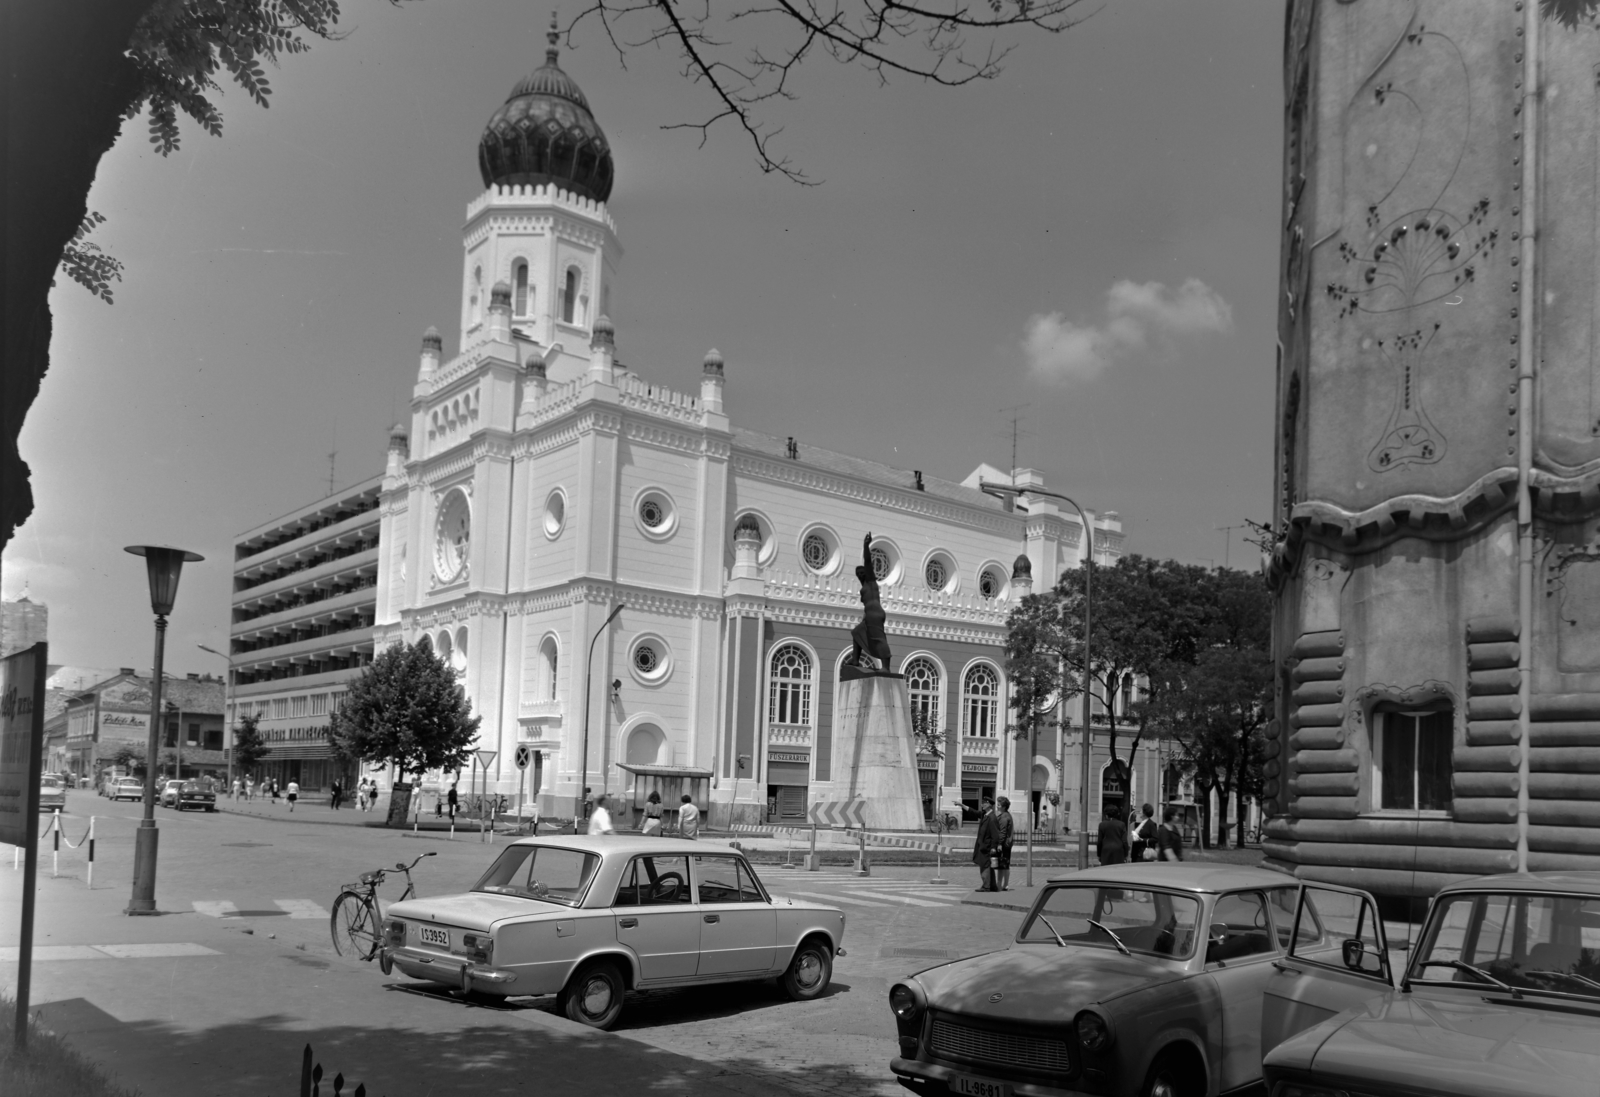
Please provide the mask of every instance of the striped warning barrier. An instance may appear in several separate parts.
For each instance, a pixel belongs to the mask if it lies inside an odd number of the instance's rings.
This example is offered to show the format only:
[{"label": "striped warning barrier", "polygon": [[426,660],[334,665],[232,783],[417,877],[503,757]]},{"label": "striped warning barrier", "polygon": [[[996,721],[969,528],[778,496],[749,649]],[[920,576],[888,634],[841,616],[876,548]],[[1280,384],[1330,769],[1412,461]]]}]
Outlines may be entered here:
[{"label": "striped warning barrier", "polygon": [[867,840],[875,845],[913,849],[930,852],[937,852],[943,855],[954,855],[957,851],[954,847],[928,838],[922,838],[891,834],[880,834],[869,831],[859,831],[848,828],[844,831],[848,836],[857,837],[864,834]]}]

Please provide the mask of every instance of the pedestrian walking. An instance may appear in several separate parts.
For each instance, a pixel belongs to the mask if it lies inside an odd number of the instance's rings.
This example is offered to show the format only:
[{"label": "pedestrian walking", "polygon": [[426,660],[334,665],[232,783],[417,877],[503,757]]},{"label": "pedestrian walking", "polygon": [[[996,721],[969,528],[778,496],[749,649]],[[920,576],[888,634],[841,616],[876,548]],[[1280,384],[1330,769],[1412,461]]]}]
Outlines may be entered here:
[{"label": "pedestrian walking", "polygon": [[700,812],[688,794],[682,794],[679,812],[679,837],[688,840],[697,840],[700,827]]},{"label": "pedestrian walking", "polygon": [[608,808],[609,797],[603,793],[594,799],[593,809],[589,819],[587,833],[591,835],[611,835],[615,833]]},{"label": "pedestrian walking", "polygon": [[1157,860],[1155,845],[1156,833],[1159,827],[1154,818],[1154,810],[1152,804],[1144,803],[1141,809],[1143,818],[1138,820],[1130,831],[1131,847],[1131,861],[1136,862]]},{"label": "pedestrian walking", "polygon": [[1009,875],[1015,828],[1014,820],[1009,811],[1010,802],[1008,797],[1002,796],[998,800],[998,809],[996,816],[999,825],[1000,851],[998,869],[998,891],[1009,891]]},{"label": "pedestrian walking", "polygon": [[659,835],[662,827],[663,813],[660,792],[652,791],[648,794],[644,810],[644,818],[640,833],[646,835]]},{"label": "pedestrian walking", "polygon": [[290,812],[293,812],[298,798],[299,787],[297,782],[292,780],[288,782],[286,792]]},{"label": "pedestrian walking", "polygon": [[1097,833],[1097,851],[1100,864],[1107,865],[1124,863],[1127,856],[1127,837],[1126,828],[1120,817],[1120,812],[1114,805],[1106,809]]},{"label": "pedestrian walking", "polygon": [[367,780],[364,776],[359,779],[357,789],[358,809],[363,812],[367,811],[368,807],[368,789]]},{"label": "pedestrian walking", "polygon": [[459,800],[457,786],[457,782],[452,782],[448,791],[447,796],[448,814],[453,825],[459,805]]},{"label": "pedestrian walking", "polygon": [[1163,820],[1158,830],[1156,841],[1158,856],[1161,861],[1183,862],[1183,845],[1181,833],[1176,823],[1177,809],[1169,806],[1163,813]]},{"label": "pedestrian walking", "polygon": [[236,777],[232,783],[232,800],[237,803],[240,798],[242,783],[240,779]]},{"label": "pedestrian walking", "polygon": [[274,805],[278,802],[279,788],[277,778],[274,777],[269,779],[270,795],[271,801]]},{"label": "pedestrian walking", "polygon": [[245,801],[248,802],[252,799],[256,781],[253,777],[247,777],[245,781],[244,791],[245,797]]},{"label": "pedestrian walking", "polygon": [[976,891],[998,891],[996,871],[999,863],[1000,839],[999,825],[995,815],[993,802],[986,798],[981,801],[982,814],[978,823],[973,854],[973,862],[979,868],[981,885]]},{"label": "pedestrian walking", "polygon": [[342,787],[341,782],[337,779],[330,781],[331,805],[332,810],[338,810],[340,806],[342,791]]}]

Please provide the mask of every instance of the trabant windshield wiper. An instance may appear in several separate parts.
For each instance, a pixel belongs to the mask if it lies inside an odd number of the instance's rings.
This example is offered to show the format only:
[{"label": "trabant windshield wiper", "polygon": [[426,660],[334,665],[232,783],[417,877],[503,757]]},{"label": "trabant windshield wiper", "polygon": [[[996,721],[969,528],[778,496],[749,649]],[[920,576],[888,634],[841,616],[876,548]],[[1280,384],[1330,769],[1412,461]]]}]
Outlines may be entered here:
[{"label": "trabant windshield wiper", "polygon": [[1125,955],[1131,956],[1131,952],[1125,945],[1117,934],[1105,925],[1092,919],[1088,919],[1088,924],[1101,930],[1109,936],[1119,951]]},{"label": "trabant windshield wiper", "polygon": [[1569,972],[1554,970],[1534,970],[1525,973],[1531,976],[1544,976],[1568,979],[1585,985],[1600,991],[1600,983],[1594,980],[1575,972]]},{"label": "trabant windshield wiper", "polygon": [[1052,933],[1059,947],[1067,948],[1067,946],[1063,937],[1043,913],[1038,914],[1039,920],[1043,922]]},{"label": "trabant windshield wiper", "polygon": [[1486,971],[1458,959],[1448,960],[1426,960],[1419,963],[1419,970],[1432,966],[1445,966],[1466,972],[1502,990],[1509,992],[1513,999],[1520,999],[1524,996],[1520,990],[1502,981]]}]

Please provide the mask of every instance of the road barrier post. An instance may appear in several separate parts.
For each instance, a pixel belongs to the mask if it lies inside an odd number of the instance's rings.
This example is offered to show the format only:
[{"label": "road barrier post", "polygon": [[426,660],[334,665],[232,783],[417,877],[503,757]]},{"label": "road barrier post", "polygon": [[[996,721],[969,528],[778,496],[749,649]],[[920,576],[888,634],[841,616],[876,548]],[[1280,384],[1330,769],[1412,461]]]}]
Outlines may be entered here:
[{"label": "road barrier post", "polygon": [[52,862],[52,878],[56,878],[58,874],[58,866],[61,830],[60,829],[60,810],[56,808],[53,812],[52,825],[53,839]]},{"label": "road barrier post", "polygon": [[94,832],[95,822],[95,817],[91,815],[89,823],[86,882],[87,888],[93,889],[93,873],[95,857],[95,836]]},{"label": "road barrier post", "polygon": [[859,846],[858,863],[856,875],[862,877],[870,876],[870,868],[866,846],[866,834],[865,830],[858,831],[859,839]]}]

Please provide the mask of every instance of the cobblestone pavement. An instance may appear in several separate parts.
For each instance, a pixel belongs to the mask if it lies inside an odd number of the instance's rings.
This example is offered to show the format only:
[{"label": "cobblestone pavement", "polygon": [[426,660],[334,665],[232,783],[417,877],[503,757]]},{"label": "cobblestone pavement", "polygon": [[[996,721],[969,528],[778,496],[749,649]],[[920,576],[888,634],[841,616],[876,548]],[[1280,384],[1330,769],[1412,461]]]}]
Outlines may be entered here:
[{"label": "cobblestone pavement", "polygon": [[[630,1004],[618,1033],[596,1044],[538,999],[490,1012],[443,998],[332,953],[326,913],[341,885],[362,871],[434,851],[415,873],[422,895],[468,888],[497,851],[475,836],[321,825],[327,807],[268,817],[162,811],[157,897],[165,917],[133,920],[119,914],[129,894],[133,832],[141,806],[71,792],[65,831],[76,842],[92,813],[98,817],[95,887],[85,887],[85,850],[62,849],[59,879],[49,880],[50,842],[44,842],[37,943],[56,950],[35,965],[35,1002],[56,1002],[48,1014],[73,1043],[154,1095],[170,1063],[199,1094],[209,1071],[233,1082],[229,1095],[277,1090],[243,1083],[278,1069],[261,1058],[281,1043],[295,1053],[306,1038],[336,1055],[347,1077],[386,1082],[368,1092],[398,1097],[458,1088],[457,1074],[481,1054],[496,1068],[506,1040],[526,1040],[575,1079],[587,1077],[586,1055],[608,1056],[594,1080],[616,1076],[624,1089],[669,1092],[899,1094],[886,1063],[897,1049],[886,994],[892,980],[944,960],[1005,946],[1019,922],[1016,912],[961,905],[971,894],[971,866],[945,867],[948,884],[932,884],[933,867],[876,866],[868,879],[840,867],[813,873],[764,865],[757,869],[774,894],[833,901],[847,912],[846,955],[837,959],[831,993],[814,1003],[789,1003],[773,986],[758,984],[639,995]],[[15,981],[5,948],[17,942],[15,876],[0,863],[0,985]],[[519,1092],[486,1064],[471,1086],[476,1093]],[[220,1061],[218,1047],[262,1048]],[[648,1084],[627,1083],[628,1063],[651,1078]],[[634,1060],[606,1048],[634,1047]]]}]

